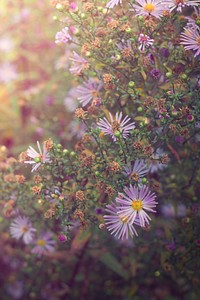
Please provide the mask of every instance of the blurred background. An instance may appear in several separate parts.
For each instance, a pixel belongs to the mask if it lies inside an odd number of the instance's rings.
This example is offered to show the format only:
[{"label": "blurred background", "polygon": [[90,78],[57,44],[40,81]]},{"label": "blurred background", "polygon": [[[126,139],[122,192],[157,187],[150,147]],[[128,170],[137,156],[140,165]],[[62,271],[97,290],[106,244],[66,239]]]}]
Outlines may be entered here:
[{"label": "blurred background", "polygon": [[55,8],[50,5],[50,1],[46,0],[40,1],[22,0],[16,1],[2,0],[0,6],[0,13],[2,24],[0,31],[0,99],[1,103],[0,110],[0,144],[6,146],[11,153],[18,154],[23,150],[31,143],[51,137],[57,141],[69,139],[67,131],[69,120],[69,115],[67,110],[64,105],[64,100],[70,87],[70,80],[65,78],[65,68],[67,64],[67,55],[63,55],[65,51],[63,47],[60,47],[55,44],[55,34],[62,25],[57,22],[53,21],[53,17],[56,12]]},{"label": "blurred background", "polygon": [[[180,299],[191,300],[199,300],[199,277],[195,273],[196,258],[199,254],[196,247],[200,245],[199,239],[195,240],[195,247],[185,247],[186,243],[181,233],[183,227],[187,231],[188,241],[193,234],[193,226],[187,226],[189,222],[186,217],[186,207],[167,204],[159,209],[156,226],[152,225],[152,229],[144,231],[140,238],[123,243],[117,241],[104,232],[94,231],[91,239],[91,232],[87,231],[83,234],[77,229],[71,243],[59,244],[59,250],[41,258],[37,258],[30,253],[25,246],[10,238],[9,231],[9,221],[0,213],[0,300],[18,299],[23,300],[29,299],[68,300],[74,299],[85,300],[176,300]],[[73,120],[73,112],[77,106],[74,89],[75,83],[67,72],[68,60],[68,51],[63,45],[59,46],[55,44],[55,34],[65,25],[56,22],[53,16],[57,13],[55,7],[51,6],[49,0],[0,0],[0,9],[1,24],[0,33],[0,154],[7,152],[8,156],[16,157],[30,145],[35,145],[37,140],[42,141],[51,137],[54,142],[60,143],[64,146],[73,145],[74,139],[80,132],[80,124]],[[0,190],[0,209],[3,211],[4,193]],[[171,232],[178,237],[177,241],[178,247],[174,253],[175,245]],[[171,169],[168,173],[164,174],[162,180],[170,177]],[[175,177],[180,175],[180,169],[174,170]]]}]

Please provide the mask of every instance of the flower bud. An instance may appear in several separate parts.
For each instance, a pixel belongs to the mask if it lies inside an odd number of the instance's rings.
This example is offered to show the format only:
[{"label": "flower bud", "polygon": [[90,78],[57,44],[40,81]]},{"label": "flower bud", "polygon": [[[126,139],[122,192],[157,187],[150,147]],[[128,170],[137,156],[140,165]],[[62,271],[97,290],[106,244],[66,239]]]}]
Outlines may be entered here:
[{"label": "flower bud", "polygon": [[63,10],[64,12],[64,6],[62,4],[58,3],[56,6],[56,9],[62,12]]},{"label": "flower bud", "polygon": [[138,107],[137,110],[138,112],[142,112],[143,110],[143,108],[142,107]]},{"label": "flower bud", "polygon": [[41,161],[40,157],[37,157],[33,160],[37,163],[41,162]]},{"label": "flower bud", "polygon": [[140,21],[144,21],[144,17],[142,16],[138,16],[138,20]]},{"label": "flower bud", "polygon": [[69,150],[68,149],[64,149],[63,152],[64,155],[68,155],[69,154]]},{"label": "flower bud", "polygon": [[87,17],[85,13],[81,13],[80,16],[80,18],[84,20],[84,19],[88,18]]},{"label": "flower bud", "polygon": [[133,30],[129,27],[125,30],[127,34],[128,33],[131,33],[132,31]]},{"label": "flower bud", "polygon": [[128,84],[128,86],[132,88],[133,87],[135,86],[135,82],[134,81],[130,81]]},{"label": "flower bud", "polygon": [[70,156],[73,157],[77,154],[73,151],[71,153],[70,151]]},{"label": "flower bud", "polygon": [[95,171],[95,175],[97,178],[100,174],[99,171]]},{"label": "flower bud", "polygon": [[167,72],[166,75],[167,78],[171,78],[172,76],[172,72]]},{"label": "flower bud", "polygon": [[114,136],[118,138],[119,138],[121,134],[120,131],[116,130],[118,131],[115,131]]}]

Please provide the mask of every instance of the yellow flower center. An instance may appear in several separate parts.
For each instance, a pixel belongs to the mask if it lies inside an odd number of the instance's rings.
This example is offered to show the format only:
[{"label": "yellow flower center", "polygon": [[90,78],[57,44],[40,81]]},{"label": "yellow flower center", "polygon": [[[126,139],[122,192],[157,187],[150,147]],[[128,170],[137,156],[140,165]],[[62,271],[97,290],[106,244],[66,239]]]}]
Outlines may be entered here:
[{"label": "yellow flower center", "polygon": [[138,199],[139,200],[133,199],[132,204],[131,205],[134,210],[139,211],[143,208],[143,204],[142,200]]},{"label": "yellow flower center", "polygon": [[45,246],[46,245],[46,241],[41,239],[37,241],[37,245],[40,246]]},{"label": "yellow flower center", "polygon": [[143,8],[146,12],[151,13],[155,10],[155,5],[154,5],[151,3],[147,3],[147,4],[143,6]]},{"label": "yellow flower center", "polygon": [[121,218],[120,216],[120,220],[124,223],[127,223],[129,218],[124,216],[123,216]]}]

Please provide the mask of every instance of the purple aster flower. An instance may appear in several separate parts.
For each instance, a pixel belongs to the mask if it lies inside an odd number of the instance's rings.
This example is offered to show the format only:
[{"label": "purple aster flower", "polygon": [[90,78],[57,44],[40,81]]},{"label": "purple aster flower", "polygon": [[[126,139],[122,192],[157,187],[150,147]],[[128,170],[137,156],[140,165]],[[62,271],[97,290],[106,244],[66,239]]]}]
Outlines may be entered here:
[{"label": "purple aster flower", "polygon": [[35,246],[32,250],[31,252],[37,255],[37,256],[41,256],[47,254],[48,252],[52,252],[51,253],[55,251],[55,246],[56,242],[52,239],[53,235],[52,232],[48,231],[39,236],[39,237],[35,242]]},{"label": "purple aster flower", "polygon": [[141,183],[142,177],[144,177],[148,172],[148,170],[143,160],[136,160],[133,166],[124,166],[125,172],[122,173],[127,176],[133,180],[138,183]]},{"label": "purple aster flower", "polygon": [[164,47],[163,46],[160,50],[161,54],[166,58],[168,58],[170,53],[169,54],[169,49]]},{"label": "purple aster flower", "polygon": [[72,65],[70,69],[69,70],[71,73],[78,76],[81,75],[83,71],[88,69],[89,67],[89,63],[83,58],[74,51],[73,52],[73,57],[69,58],[72,62]]},{"label": "purple aster flower", "polygon": [[181,136],[176,136],[175,139],[175,141],[181,144],[184,142],[184,138]]},{"label": "purple aster flower", "polygon": [[57,32],[56,36],[55,37],[55,43],[62,43],[66,44],[70,41],[72,40],[72,39],[68,32],[69,30],[68,26],[67,28],[66,26],[63,30],[62,28],[62,31]]},{"label": "purple aster flower", "polygon": [[160,70],[156,69],[154,69],[150,72],[152,76],[156,79],[158,79],[159,78],[161,74]]},{"label": "purple aster flower", "polygon": [[135,128],[135,123],[133,122],[129,124],[127,124],[130,120],[130,119],[127,115],[122,121],[122,112],[119,113],[117,112],[114,119],[110,112],[109,114],[110,120],[109,122],[105,117],[102,120],[101,118],[97,124],[99,129],[100,128],[105,134],[106,135],[111,135],[113,140],[116,141],[117,139],[115,135],[118,131],[119,132],[122,134],[123,138],[127,138],[129,134],[130,131]]},{"label": "purple aster flower", "polygon": [[5,287],[6,291],[10,297],[10,299],[22,299],[22,297],[24,294],[25,289],[24,288],[25,285],[23,281],[15,280],[17,281],[12,282],[12,281],[8,283],[6,283]]},{"label": "purple aster flower", "polygon": [[32,227],[32,225],[29,218],[24,216],[17,216],[13,221],[10,226],[10,232],[12,237],[18,240],[19,240],[21,237],[25,244],[29,244],[32,242],[34,235],[34,234],[36,231],[36,229]]},{"label": "purple aster flower", "polygon": [[157,203],[155,200],[156,195],[150,191],[148,187],[146,186],[141,187],[140,189],[131,185],[130,184],[130,188],[126,187],[124,189],[124,193],[126,194],[120,193],[119,192],[119,197],[116,198],[116,201],[122,205],[118,213],[120,217],[127,218],[130,222],[132,225],[138,217],[141,228],[142,227],[145,227],[146,224],[149,224],[149,220],[152,220],[146,212],[151,212],[155,213],[156,211],[152,208],[156,207]]},{"label": "purple aster flower", "polygon": [[30,158],[34,159],[32,160],[24,161],[24,163],[33,164],[32,172],[37,170],[41,165],[42,164],[50,162],[50,158],[49,153],[48,153],[44,142],[43,146],[43,150],[42,152],[41,147],[39,141],[37,141],[37,144],[39,151],[38,153],[33,147],[29,146],[28,151],[27,149],[27,154]]},{"label": "purple aster flower", "polygon": [[82,137],[85,133],[86,132],[86,128],[85,124],[84,124],[78,120],[75,119],[70,122],[69,127],[68,138],[75,138],[79,139],[82,138]]},{"label": "purple aster flower", "polygon": [[62,242],[68,241],[67,240],[67,236],[64,234],[59,234],[58,236],[58,240]]},{"label": "purple aster flower", "polygon": [[200,54],[200,31],[196,27],[192,28],[186,27],[184,32],[181,35],[181,40],[180,44],[184,45],[185,50],[192,50],[197,52],[194,54],[194,58],[195,57]]},{"label": "purple aster flower", "polygon": [[186,216],[186,209],[185,205],[181,204],[179,204],[175,207],[173,204],[169,203],[167,204],[166,204],[161,207],[161,211],[164,216],[168,218],[169,217],[182,217]]},{"label": "purple aster flower", "polygon": [[108,230],[108,232],[109,230],[113,236],[113,234],[119,239],[124,239],[124,238],[128,239],[130,235],[132,238],[135,234],[136,236],[138,235],[133,225],[133,223],[134,223],[138,225],[137,219],[136,222],[129,223],[129,218],[122,216],[124,215],[119,216],[118,211],[119,213],[119,207],[117,207],[113,202],[111,203],[113,204],[105,206],[107,207],[106,210],[109,214],[104,216],[105,223]]},{"label": "purple aster flower", "polygon": [[81,103],[83,107],[87,105],[89,102],[93,100],[93,99],[98,97],[99,91],[102,87],[103,85],[101,81],[89,78],[90,79],[86,82],[84,82],[82,86],[78,86],[77,89],[78,94],[80,95],[78,98],[78,99]]},{"label": "purple aster flower", "polygon": [[144,48],[148,48],[152,46],[154,42],[154,39],[151,39],[148,35],[140,34],[138,40],[138,41],[140,44],[138,48],[140,51],[144,51],[146,49]]},{"label": "purple aster flower", "polygon": [[163,5],[163,1],[159,0],[135,0],[136,4],[133,4],[132,7],[133,7],[135,12],[136,12],[136,16],[148,16],[150,15],[155,17],[158,18],[162,17],[162,13],[165,9],[165,6]]},{"label": "purple aster flower", "polygon": [[200,1],[199,0],[195,1],[187,0],[165,0],[164,2],[170,10],[171,11],[175,9],[177,9],[178,12],[182,12],[182,9],[187,6],[196,6],[200,5]]},{"label": "purple aster flower", "polygon": [[107,3],[106,8],[113,8],[115,5],[122,4],[122,0],[111,0]]},{"label": "purple aster flower", "polygon": [[198,27],[200,20],[200,8],[198,7],[194,7],[194,11],[192,15],[192,17],[186,17],[187,21],[188,19],[187,27],[192,27],[192,28],[196,27],[198,30],[199,26]]}]

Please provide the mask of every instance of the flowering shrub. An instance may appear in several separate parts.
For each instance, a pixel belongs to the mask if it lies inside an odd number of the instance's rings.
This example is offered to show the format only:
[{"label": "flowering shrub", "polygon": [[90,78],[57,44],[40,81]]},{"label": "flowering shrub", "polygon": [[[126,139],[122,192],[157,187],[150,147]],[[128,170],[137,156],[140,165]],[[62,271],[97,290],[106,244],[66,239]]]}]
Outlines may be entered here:
[{"label": "flowering shrub", "polygon": [[[198,271],[194,272],[195,259],[199,246],[199,204],[198,200],[200,176],[199,169],[199,150],[200,104],[199,100],[200,80],[198,69],[198,62],[200,51],[200,28],[199,1],[147,0],[124,1],[120,0],[102,1],[58,1],[54,0],[50,2],[57,10],[59,14],[53,18],[61,23],[61,27],[55,35],[55,43],[62,49],[66,56],[66,65],[61,67],[75,83],[64,100],[67,111],[73,112],[75,121],[68,136],[62,133],[62,124],[53,131],[54,135],[42,142],[38,141],[20,154],[18,161],[7,157],[6,149],[2,148],[1,171],[1,187],[6,201],[3,205],[4,216],[10,220],[10,234],[13,239],[21,240],[37,257],[58,255],[60,247],[68,247],[72,242],[72,249],[80,248],[84,252],[90,242],[94,248],[90,250],[87,258],[100,256],[101,261],[125,280],[129,280],[129,287],[120,292],[117,288],[115,299],[138,299],[136,293],[143,299],[196,299],[196,292],[199,282]],[[157,290],[154,298],[148,298],[147,289],[153,287],[152,276],[158,278],[170,275],[179,287],[181,292],[174,292],[168,280],[164,291]],[[102,242],[117,244],[117,249],[124,249],[127,260],[122,267],[118,262],[119,253],[114,250],[115,257],[96,251]],[[142,285],[141,279],[136,279],[136,269],[142,279],[144,275],[145,255],[149,256],[146,263],[155,262],[146,281],[147,290],[141,291],[132,283],[131,278],[138,281],[138,286]],[[127,271],[130,258],[126,251],[132,246],[136,251],[135,261],[131,261],[131,271]],[[103,298],[110,299],[109,289]],[[163,298],[167,295],[175,295],[176,298]],[[180,287],[187,282],[184,293]],[[76,293],[71,295],[73,300],[77,297]],[[142,260],[142,268],[138,262]],[[102,299],[99,295],[94,299]],[[70,293],[64,290],[64,295]]]}]

